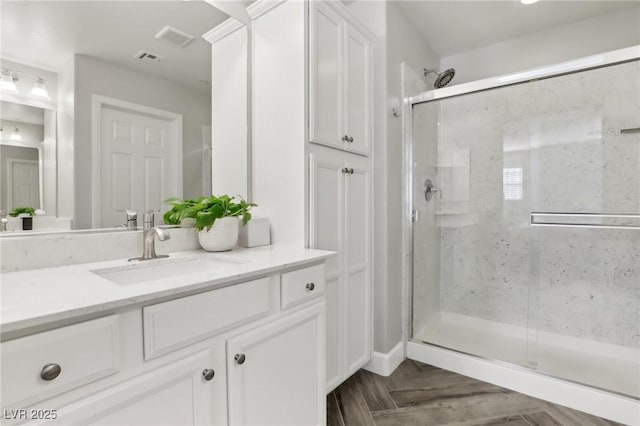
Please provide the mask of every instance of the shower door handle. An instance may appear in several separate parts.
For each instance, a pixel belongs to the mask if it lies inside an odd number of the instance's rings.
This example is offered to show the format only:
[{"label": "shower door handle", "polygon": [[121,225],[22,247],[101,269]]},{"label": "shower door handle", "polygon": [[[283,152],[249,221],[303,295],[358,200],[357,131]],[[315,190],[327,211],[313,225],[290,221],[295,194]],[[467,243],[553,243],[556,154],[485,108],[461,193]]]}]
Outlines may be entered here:
[{"label": "shower door handle", "polygon": [[432,179],[426,179],[425,184],[425,197],[426,201],[430,201],[433,197],[436,192],[439,193],[439,197],[442,198],[442,193],[441,189],[435,186],[431,180]]}]

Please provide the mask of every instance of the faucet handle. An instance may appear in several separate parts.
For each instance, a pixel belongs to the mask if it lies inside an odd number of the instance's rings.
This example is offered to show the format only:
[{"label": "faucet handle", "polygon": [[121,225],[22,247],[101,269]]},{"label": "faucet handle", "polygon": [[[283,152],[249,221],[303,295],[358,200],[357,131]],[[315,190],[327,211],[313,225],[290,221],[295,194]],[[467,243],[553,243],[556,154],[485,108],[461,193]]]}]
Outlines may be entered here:
[{"label": "faucet handle", "polygon": [[149,227],[154,227],[155,225],[155,213],[159,212],[154,210],[150,209],[146,211],[145,212],[143,216],[143,224]]},{"label": "faucet handle", "polygon": [[126,209],[123,211],[126,213],[127,221],[133,220],[137,220],[137,212],[132,210]]}]

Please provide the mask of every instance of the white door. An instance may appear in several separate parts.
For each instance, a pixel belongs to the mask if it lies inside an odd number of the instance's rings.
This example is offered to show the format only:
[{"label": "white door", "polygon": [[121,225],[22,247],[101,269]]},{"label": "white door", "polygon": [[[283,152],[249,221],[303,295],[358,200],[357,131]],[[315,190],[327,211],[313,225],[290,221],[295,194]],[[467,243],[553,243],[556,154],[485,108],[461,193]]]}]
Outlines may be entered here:
[{"label": "white door", "polygon": [[343,373],[344,333],[343,305],[344,299],[342,295],[343,283],[342,266],[344,262],[344,253],[342,249],[344,229],[344,190],[345,168],[343,159],[344,154],[319,147],[316,147],[310,158],[310,185],[311,189],[310,194],[311,203],[310,210],[310,248],[334,251],[339,254],[326,260],[326,288],[325,292],[326,302],[326,383],[328,393],[340,384]]},{"label": "white door", "polygon": [[311,48],[310,57],[310,117],[311,121],[310,132],[310,141],[317,143],[342,148],[344,143],[342,139],[342,85],[343,19],[329,6],[321,2],[312,2],[311,23],[312,30],[310,44]]},{"label": "white door", "polygon": [[100,218],[98,227],[113,227],[125,222],[124,209],[136,210],[140,221],[143,213],[148,210],[161,211],[165,209],[163,201],[169,197],[182,197],[182,151],[177,128],[174,121],[127,110],[114,109],[105,106],[101,109],[100,136]]},{"label": "white door", "polygon": [[346,377],[351,375],[369,361],[372,349],[371,326],[372,321],[371,300],[371,209],[366,206],[372,206],[370,188],[370,171],[367,159],[351,155],[347,165],[349,171],[345,179],[345,291],[343,295],[346,301],[346,355]]},{"label": "white door", "polygon": [[317,425],[325,423],[324,349],[324,303],[319,303],[274,322],[254,329],[228,340],[227,345],[228,400],[229,412],[229,425],[275,425],[279,426],[292,425]]},{"label": "white door", "polygon": [[350,138],[346,146],[348,150],[362,154],[369,154],[371,137],[371,108],[372,102],[371,89],[372,85],[371,78],[371,43],[361,34],[347,25],[345,41],[345,78],[346,82],[345,87],[346,98],[345,103],[345,134]]},{"label": "white door", "polygon": [[[207,382],[203,376],[203,370],[209,368],[210,357],[208,350],[164,366],[154,371],[135,378],[107,390],[90,396],[57,410],[58,418],[51,424],[70,425],[157,426],[168,425],[185,426],[183,425],[212,425],[211,406],[216,403],[214,394],[211,390],[212,384],[216,377]],[[220,402],[224,407],[224,395]]]},{"label": "white door", "polygon": [[13,159],[8,159],[8,164],[11,166],[9,171],[11,179],[9,187],[9,191],[8,208],[22,207],[29,206],[35,208],[40,208],[39,185],[39,166],[37,161]]}]

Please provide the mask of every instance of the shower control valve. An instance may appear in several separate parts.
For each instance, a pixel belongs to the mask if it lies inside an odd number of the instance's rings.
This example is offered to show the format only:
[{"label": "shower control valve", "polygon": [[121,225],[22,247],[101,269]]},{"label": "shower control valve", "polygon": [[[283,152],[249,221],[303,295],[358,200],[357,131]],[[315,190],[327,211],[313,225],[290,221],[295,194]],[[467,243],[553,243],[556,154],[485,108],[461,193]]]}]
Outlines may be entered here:
[{"label": "shower control valve", "polygon": [[433,197],[436,192],[439,193],[440,198],[442,198],[442,193],[441,189],[435,186],[431,180],[432,179],[426,179],[425,184],[425,197],[426,201],[430,201]]}]

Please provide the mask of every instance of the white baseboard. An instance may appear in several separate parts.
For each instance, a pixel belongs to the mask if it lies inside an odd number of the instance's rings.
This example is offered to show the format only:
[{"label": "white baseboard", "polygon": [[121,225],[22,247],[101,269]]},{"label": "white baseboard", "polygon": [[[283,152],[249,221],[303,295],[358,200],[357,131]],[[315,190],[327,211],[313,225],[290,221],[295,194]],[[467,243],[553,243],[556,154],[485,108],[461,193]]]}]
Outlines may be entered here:
[{"label": "white baseboard", "polygon": [[366,364],[363,368],[369,371],[382,376],[389,376],[402,362],[405,358],[404,347],[403,342],[400,342],[387,353],[373,352],[370,362]]},{"label": "white baseboard", "polygon": [[530,371],[432,346],[408,341],[407,348],[407,357],[428,364],[513,390],[528,395],[621,423],[632,425],[640,425],[640,402],[633,399],[543,375]]}]

